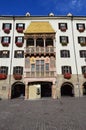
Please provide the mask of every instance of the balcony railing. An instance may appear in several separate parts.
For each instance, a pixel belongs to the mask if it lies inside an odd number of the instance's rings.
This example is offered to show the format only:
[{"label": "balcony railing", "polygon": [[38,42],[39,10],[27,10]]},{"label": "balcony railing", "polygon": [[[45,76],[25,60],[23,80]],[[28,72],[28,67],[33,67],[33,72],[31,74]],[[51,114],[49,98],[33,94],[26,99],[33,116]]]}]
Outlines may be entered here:
[{"label": "balcony railing", "polygon": [[29,78],[33,77],[31,78],[41,77],[45,78],[46,77],[53,77],[57,74],[56,73],[55,71],[51,71],[41,72],[36,72],[26,71],[28,72],[24,72],[26,73],[26,77],[31,77]]},{"label": "balcony railing", "polygon": [[25,53],[32,54],[46,54],[55,53],[55,47],[28,47],[25,49]]}]

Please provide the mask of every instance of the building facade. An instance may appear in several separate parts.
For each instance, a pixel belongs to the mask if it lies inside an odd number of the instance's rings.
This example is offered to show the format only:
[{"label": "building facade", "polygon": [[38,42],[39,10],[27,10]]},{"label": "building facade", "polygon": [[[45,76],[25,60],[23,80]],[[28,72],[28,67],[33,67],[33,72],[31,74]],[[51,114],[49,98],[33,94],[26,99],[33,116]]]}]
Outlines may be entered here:
[{"label": "building facade", "polygon": [[27,99],[40,99],[44,97],[50,97],[54,99],[59,98],[63,96],[71,96],[80,97],[84,95],[86,95],[86,17],[74,16],[55,16],[51,15],[47,16],[32,16],[29,15],[25,16],[0,16],[0,98],[5,99],[10,99],[22,96],[22,95]]}]

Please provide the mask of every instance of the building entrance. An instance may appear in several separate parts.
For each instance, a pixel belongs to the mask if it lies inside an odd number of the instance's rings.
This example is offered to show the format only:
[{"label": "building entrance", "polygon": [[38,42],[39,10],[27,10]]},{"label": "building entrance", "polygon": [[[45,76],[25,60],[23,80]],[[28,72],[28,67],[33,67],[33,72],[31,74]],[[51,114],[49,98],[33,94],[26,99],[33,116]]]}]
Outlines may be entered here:
[{"label": "building entrance", "polygon": [[44,82],[46,83],[42,83],[41,86],[41,98],[44,97],[51,97],[52,95],[52,83],[50,82]]},{"label": "building entrance", "polygon": [[11,94],[11,99],[16,98],[23,96],[25,96],[25,87],[24,83],[20,82],[17,82],[12,85]]},{"label": "building entrance", "polygon": [[38,99],[45,97],[52,97],[52,82],[40,81],[36,81],[38,82],[31,82],[27,85],[29,85],[29,91],[28,96],[29,94],[29,99],[36,99],[40,98]]},{"label": "building entrance", "polygon": [[74,96],[74,88],[72,84],[70,83],[64,83],[61,88],[61,96]]}]

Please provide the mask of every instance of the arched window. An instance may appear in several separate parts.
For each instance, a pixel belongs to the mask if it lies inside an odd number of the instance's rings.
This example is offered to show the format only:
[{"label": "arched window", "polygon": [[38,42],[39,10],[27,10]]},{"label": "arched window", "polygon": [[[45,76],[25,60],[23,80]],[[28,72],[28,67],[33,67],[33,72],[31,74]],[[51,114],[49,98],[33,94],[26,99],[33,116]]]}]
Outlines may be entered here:
[{"label": "arched window", "polygon": [[48,46],[53,46],[53,39],[51,38],[47,38],[45,43],[47,47]]},{"label": "arched window", "polygon": [[33,38],[29,38],[28,40],[27,38],[26,46],[34,46],[34,39]]},{"label": "arched window", "polygon": [[44,42],[42,38],[38,38],[36,41],[36,46],[44,47]]}]

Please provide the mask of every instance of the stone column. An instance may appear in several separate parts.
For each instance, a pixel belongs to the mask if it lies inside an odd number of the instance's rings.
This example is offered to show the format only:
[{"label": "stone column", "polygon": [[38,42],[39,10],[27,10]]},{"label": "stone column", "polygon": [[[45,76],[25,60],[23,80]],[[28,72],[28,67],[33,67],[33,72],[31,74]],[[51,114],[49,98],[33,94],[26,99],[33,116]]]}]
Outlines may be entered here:
[{"label": "stone column", "polygon": [[54,83],[52,86],[52,98],[55,99],[57,98],[56,93],[56,85]]},{"label": "stone column", "polygon": [[11,86],[9,84],[8,89],[8,99],[11,99]]},{"label": "stone column", "polygon": [[27,83],[25,85],[25,99],[26,101],[29,97],[29,93],[28,88],[29,87]]}]

